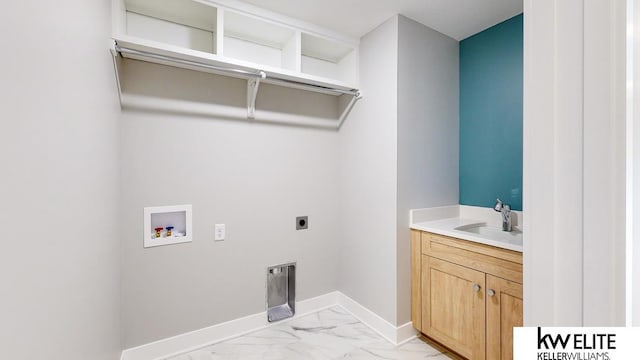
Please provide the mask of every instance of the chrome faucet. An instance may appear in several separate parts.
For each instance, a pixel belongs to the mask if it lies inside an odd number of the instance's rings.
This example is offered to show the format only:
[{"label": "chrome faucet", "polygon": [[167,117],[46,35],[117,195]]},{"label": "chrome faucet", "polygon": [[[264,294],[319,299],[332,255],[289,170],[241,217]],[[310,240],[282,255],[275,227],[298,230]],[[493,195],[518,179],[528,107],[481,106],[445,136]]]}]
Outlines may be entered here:
[{"label": "chrome faucet", "polygon": [[511,211],[510,205],[504,203],[498,198],[496,203],[494,206],[494,210],[497,212],[501,212],[502,218],[502,229],[503,231],[512,232]]}]

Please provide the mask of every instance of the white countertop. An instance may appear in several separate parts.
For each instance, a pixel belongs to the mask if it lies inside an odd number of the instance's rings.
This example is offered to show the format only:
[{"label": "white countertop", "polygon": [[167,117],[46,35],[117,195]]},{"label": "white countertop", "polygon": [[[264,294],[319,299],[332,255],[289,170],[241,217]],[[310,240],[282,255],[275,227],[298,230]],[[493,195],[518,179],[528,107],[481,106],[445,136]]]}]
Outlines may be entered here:
[{"label": "white countertop", "polygon": [[[430,232],[483,244],[497,247],[519,252],[523,252],[523,241],[522,232],[515,226],[512,232],[504,232],[496,224],[485,221],[480,217],[475,219],[460,217],[458,212],[458,216],[442,218],[437,217],[430,219],[422,219],[412,214],[412,221],[409,228],[413,229]],[[476,232],[466,231],[460,227],[475,228]],[[453,213],[449,212],[447,215],[451,216]],[[477,231],[480,226],[482,231]]]}]

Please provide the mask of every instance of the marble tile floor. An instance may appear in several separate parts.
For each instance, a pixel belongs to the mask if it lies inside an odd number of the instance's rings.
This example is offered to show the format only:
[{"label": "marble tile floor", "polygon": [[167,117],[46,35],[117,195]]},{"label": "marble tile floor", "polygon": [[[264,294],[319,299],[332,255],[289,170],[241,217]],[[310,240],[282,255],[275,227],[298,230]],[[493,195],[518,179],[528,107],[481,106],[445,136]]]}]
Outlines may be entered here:
[{"label": "marble tile floor", "polygon": [[171,360],[220,360],[284,359],[300,360],[309,359],[319,360],[330,359],[373,359],[411,360],[418,359],[449,360],[449,356],[437,350],[420,339],[414,339],[399,346],[394,346],[340,307],[336,306],[285,322],[242,336],[222,342],[182,355],[168,359]]}]

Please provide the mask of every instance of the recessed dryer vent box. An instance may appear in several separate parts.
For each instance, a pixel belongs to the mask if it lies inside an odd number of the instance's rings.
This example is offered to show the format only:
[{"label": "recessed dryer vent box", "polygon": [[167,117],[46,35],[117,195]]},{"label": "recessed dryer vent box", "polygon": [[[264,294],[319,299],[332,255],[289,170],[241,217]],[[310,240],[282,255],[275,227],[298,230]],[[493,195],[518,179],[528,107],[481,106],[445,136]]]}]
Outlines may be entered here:
[{"label": "recessed dryer vent box", "polygon": [[178,206],[144,207],[144,233],[143,235],[145,248],[166,245],[184,243],[192,241],[192,205],[176,205]]},{"label": "recessed dryer vent box", "polygon": [[292,317],[295,313],[296,273],[296,263],[290,263],[267,267],[267,308],[268,322],[273,322]]}]

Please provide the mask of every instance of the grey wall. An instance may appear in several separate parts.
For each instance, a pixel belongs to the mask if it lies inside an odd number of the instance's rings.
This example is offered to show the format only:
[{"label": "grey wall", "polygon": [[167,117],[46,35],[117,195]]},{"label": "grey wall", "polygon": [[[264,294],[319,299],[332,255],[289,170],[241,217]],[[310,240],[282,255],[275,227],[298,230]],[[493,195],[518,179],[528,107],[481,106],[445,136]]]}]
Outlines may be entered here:
[{"label": "grey wall", "polygon": [[398,82],[398,138],[397,163],[398,171],[397,198],[397,296],[398,326],[410,321],[410,258],[409,209],[458,204],[459,126],[459,46],[457,41],[410,19],[399,16]]},{"label": "grey wall", "polygon": [[356,106],[340,131],[341,181],[341,217],[344,240],[340,245],[341,264],[339,282],[339,290],[393,324],[396,324],[396,235],[397,137],[398,31],[398,18],[395,16],[361,39],[360,48],[360,82],[364,97]]},{"label": "grey wall", "polygon": [[[458,73],[457,42],[410,20],[395,16],[361,39],[361,88],[365,94],[339,132],[250,122],[234,118],[244,106],[246,85],[244,81],[134,61],[123,62],[125,102],[132,95],[145,97],[152,108],[170,102],[178,108],[191,110],[187,113],[125,109],[122,118],[122,153],[123,293],[125,348],[244,316],[264,310],[264,272],[267,265],[298,260],[298,300],[320,295],[338,289],[393,324],[405,324],[410,318],[408,209],[457,203]],[[194,243],[143,250],[142,245],[142,207],[187,203],[194,205]],[[276,87],[262,86],[257,109],[290,112],[309,117],[336,117],[337,109],[332,97]],[[228,240],[217,243],[212,241],[214,223],[227,223]],[[294,217],[300,215],[310,215],[310,231],[295,232]],[[430,67],[438,70],[414,73],[413,69]],[[213,118],[201,114],[211,110],[221,114]]]},{"label": "grey wall", "polygon": [[[335,291],[337,286],[341,233],[337,227],[339,219],[338,165],[340,157],[339,132],[284,126],[182,113],[153,112],[124,109],[121,120],[121,149],[122,179],[121,210],[123,261],[123,325],[126,348],[205,327],[265,310],[265,290],[266,266],[279,263],[297,261],[297,299],[301,300]],[[143,95],[161,103],[169,98],[205,111],[209,108],[227,109],[230,114],[246,108],[246,81],[178,69],[130,60],[123,63],[124,96]],[[193,243],[142,249],[142,207],[192,203],[193,207]],[[337,116],[336,102],[330,96],[262,84],[257,103],[258,115],[266,108],[276,111],[286,108],[300,114],[319,116]],[[213,242],[215,223],[226,223],[227,239],[223,242]],[[309,215],[309,230],[295,231],[295,216]]]},{"label": "grey wall", "polygon": [[[32,16],[5,16],[0,23],[5,34],[16,28],[27,29],[5,39],[12,55],[1,60],[7,70],[2,93],[4,116],[0,157],[6,169],[0,189],[2,229],[17,234],[0,255],[0,278],[10,291],[2,300],[0,357],[16,359],[42,357],[72,359],[116,359],[120,350],[264,310],[264,270],[269,264],[298,261],[298,300],[340,290],[394,324],[405,322],[408,312],[404,295],[395,295],[401,289],[408,257],[400,256],[408,236],[398,233],[401,190],[398,159],[401,153],[398,114],[398,17],[394,17],[362,39],[362,88],[367,96],[358,104],[340,132],[242,121],[224,116],[244,107],[246,87],[244,81],[133,61],[121,64],[125,97],[146,96],[150,103],[178,102],[202,110],[209,106],[223,111],[215,118],[189,113],[143,110],[132,107],[119,112],[111,62],[105,44],[109,36],[109,2],[73,2],[60,6],[16,2],[16,10]],[[194,243],[143,250],[142,245],[142,207],[193,203]],[[336,117],[338,110],[329,96],[263,85],[258,100],[258,108],[274,113],[287,109],[305,117]],[[227,224],[227,241],[213,242],[213,224]],[[310,215],[310,230],[295,232],[294,217]],[[81,16],[69,16],[69,9],[76,9]]]},{"label": "grey wall", "polygon": [[17,1],[0,13],[0,31],[3,35],[2,82],[0,89],[0,135],[1,186],[0,227],[4,233],[0,255],[0,282],[3,288],[0,298],[0,359],[77,359],[116,360],[121,349],[119,318],[119,242],[120,230],[117,217],[118,185],[118,104],[111,60],[106,46],[110,31],[110,1],[65,0],[59,2]]},{"label": "grey wall", "polygon": [[[640,131],[626,128],[630,131],[632,136],[630,146],[632,155],[627,154],[632,162],[632,169],[627,169],[627,175],[633,179],[631,184],[632,188],[631,194],[627,194],[627,206],[631,200],[632,214],[637,214],[640,208]],[[632,256],[631,263],[625,264],[631,271],[631,289],[626,289],[631,294],[631,304],[626,305],[631,309],[631,314],[627,314],[632,326],[640,327],[640,246],[632,246]],[[631,77],[634,85],[632,92],[634,97],[628,101],[633,101],[632,105],[632,121],[636,124],[640,124],[640,71],[633,71],[632,75],[627,73],[627,77]],[[635,36],[633,41],[632,48],[627,50],[632,52],[634,69],[640,69],[640,37]],[[631,224],[632,234],[632,244],[640,244],[640,217],[635,215]],[[633,18],[634,24],[640,24],[640,0],[634,0],[633,5]]]}]

